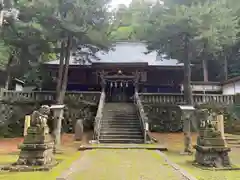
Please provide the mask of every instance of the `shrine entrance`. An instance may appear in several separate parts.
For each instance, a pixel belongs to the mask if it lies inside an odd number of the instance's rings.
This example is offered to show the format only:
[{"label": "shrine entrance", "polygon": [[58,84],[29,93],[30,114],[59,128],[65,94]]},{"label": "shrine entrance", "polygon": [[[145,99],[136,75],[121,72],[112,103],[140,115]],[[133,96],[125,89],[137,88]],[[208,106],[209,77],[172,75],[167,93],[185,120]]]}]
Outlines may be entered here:
[{"label": "shrine entrance", "polygon": [[133,73],[127,73],[129,74],[124,73],[120,70],[117,72],[111,72],[105,73],[107,72],[101,72],[100,76],[103,87],[106,93],[106,100],[109,102],[132,102],[134,96],[137,79],[135,74]]},{"label": "shrine entrance", "polygon": [[107,101],[112,102],[129,102],[133,101],[134,91],[134,86],[132,81],[130,81],[118,79],[119,80],[107,80],[106,89],[106,93]]}]

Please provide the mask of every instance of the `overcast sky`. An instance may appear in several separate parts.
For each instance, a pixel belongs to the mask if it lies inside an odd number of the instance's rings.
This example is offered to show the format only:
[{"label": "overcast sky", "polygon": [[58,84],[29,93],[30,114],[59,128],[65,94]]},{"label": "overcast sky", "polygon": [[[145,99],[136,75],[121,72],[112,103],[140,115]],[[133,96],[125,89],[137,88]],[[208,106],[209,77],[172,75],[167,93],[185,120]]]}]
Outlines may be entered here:
[{"label": "overcast sky", "polygon": [[133,0],[112,0],[112,2],[110,3],[113,9],[115,8],[120,4],[124,4],[128,6],[131,2]]},{"label": "overcast sky", "polygon": [[[127,6],[133,1],[131,0],[112,0],[111,4],[110,2],[111,8],[109,9],[113,9],[117,8],[117,6],[121,4],[125,4]],[[163,3],[163,1],[159,0],[145,0],[153,3],[154,3],[158,1],[161,3]]]}]

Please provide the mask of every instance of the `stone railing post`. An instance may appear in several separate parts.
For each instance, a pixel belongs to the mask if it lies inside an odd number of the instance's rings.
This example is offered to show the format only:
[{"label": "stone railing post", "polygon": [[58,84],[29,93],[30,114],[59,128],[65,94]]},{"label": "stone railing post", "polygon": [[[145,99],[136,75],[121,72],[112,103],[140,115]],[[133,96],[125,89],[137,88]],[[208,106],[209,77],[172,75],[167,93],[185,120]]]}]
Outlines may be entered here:
[{"label": "stone railing post", "polygon": [[3,94],[3,90],[5,89],[1,88],[0,89],[0,100],[2,100]]},{"label": "stone railing post", "polygon": [[240,105],[240,94],[236,94],[234,97],[234,104],[239,105]]}]

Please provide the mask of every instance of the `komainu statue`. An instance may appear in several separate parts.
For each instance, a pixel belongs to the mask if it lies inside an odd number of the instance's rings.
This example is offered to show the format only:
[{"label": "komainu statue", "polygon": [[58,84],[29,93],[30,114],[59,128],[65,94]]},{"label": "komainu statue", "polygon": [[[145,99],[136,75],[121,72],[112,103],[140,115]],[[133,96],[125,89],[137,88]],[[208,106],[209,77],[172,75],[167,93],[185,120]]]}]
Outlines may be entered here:
[{"label": "komainu statue", "polygon": [[15,165],[41,166],[46,166],[54,164],[56,161],[54,160],[53,153],[54,142],[51,135],[49,133],[49,128],[47,124],[49,113],[50,115],[50,107],[45,105],[42,105],[39,110],[34,111],[31,116],[31,121],[30,126],[27,131],[27,135],[24,138],[24,142],[19,147],[21,150],[19,158]]},{"label": "komainu statue", "polygon": [[[31,116],[30,126],[33,127],[43,128],[47,128],[48,130],[47,120],[48,122],[48,117],[50,113],[50,107],[46,105],[42,105],[44,106],[41,106],[39,110],[34,111]],[[50,132],[45,132],[48,133]]]},{"label": "komainu statue", "polygon": [[197,144],[193,147],[196,149],[195,162],[203,166],[210,167],[222,168],[223,167],[230,167],[230,162],[229,158],[228,153],[230,149],[227,145],[225,139],[221,134],[220,130],[217,127],[217,116],[215,113],[211,113],[210,114],[208,110],[202,110],[201,115],[199,133],[199,135],[197,139]]}]

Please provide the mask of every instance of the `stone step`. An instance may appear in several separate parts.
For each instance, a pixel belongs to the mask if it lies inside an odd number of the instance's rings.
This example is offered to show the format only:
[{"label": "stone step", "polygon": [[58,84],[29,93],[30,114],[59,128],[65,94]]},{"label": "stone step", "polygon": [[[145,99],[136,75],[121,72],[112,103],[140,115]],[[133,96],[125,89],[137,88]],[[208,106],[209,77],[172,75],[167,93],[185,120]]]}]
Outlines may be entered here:
[{"label": "stone step", "polygon": [[144,140],[142,139],[99,139],[99,142],[102,143],[106,143],[121,144],[140,144],[144,143]]},{"label": "stone step", "polygon": [[[109,110],[109,111],[113,110],[118,111],[122,111],[126,110],[127,111],[131,111],[132,109],[132,111],[136,110],[136,107],[134,106],[130,106],[121,104],[115,105],[117,106],[111,105],[107,105],[109,104],[105,105],[105,108]],[[124,106],[126,107],[123,107]]]},{"label": "stone step", "polygon": [[143,135],[139,135],[135,134],[137,135],[131,134],[133,135],[123,134],[117,134],[113,135],[109,134],[100,134],[100,138],[103,139],[142,139],[143,137]]},{"label": "stone step", "polygon": [[124,129],[128,129],[129,128],[130,129],[141,128],[141,125],[139,124],[116,124],[102,123],[101,126],[101,128],[114,128],[112,129],[117,128],[115,129],[119,128]]},{"label": "stone step", "polygon": [[103,116],[102,120],[103,118],[103,120],[116,121],[139,121],[139,119],[135,117],[135,118],[121,117],[122,118],[111,117],[107,116],[109,117],[106,116]]},{"label": "stone step", "polygon": [[112,127],[108,127],[102,126],[101,129],[101,131],[141,131],[141,127],[135,128],[129,128],[131,127],[125,128],[123,128],[119,127],[121,128]]},{"label": "stone step", "polygon": [[225,138],[227,137],[224,138],[228,141],[240,141],[240,139],[239,138],[229,137]]},{"label": "stone step", "polygon": [[103,115],[111,116],[120,117],[136,117],[137,116],[136,112],[135,114],[130,114],[132,115],[127,114],[127,112],[122,113],[124,114],[112,113],[107,113],[103,112]]},{"label": "stone step", "polygon": [[123,114],[121,113],[125,112],[129,112],[131,114],[132,113],[136,113],[137,111],[135,108],[131,109],[133,108],[122,109],[118,109],[114,108],[110,109],[108,108],[104,108],[104,112],[114,113],[112,112],[117,113]]},{"label": "stone step", "polygon": [[135,107],[133,108],[129,107],[131,108],[118,109],[120,108],[106,108],[105,106],[104,111],[109,112],[117,112],[118,113],[127,112],[131,113],[132,112],[137,112],[136,108]]},{"label": "stone step", "polygon": [[240,145],[240,142],[239,141],[235,142],[228,142],[227,140],[227,144],[236,145]]},{"label": "stone step", "polygon": [[139,116],[137,114],[131,115],[121,114],[123,115],[113,114],[115,113],[111,114],[107,113],[103,113],[103,117],[109,117],[122,118],[128,118],[133,119],[131,118],[136,118]]},{"label": "stone step", "polygon": [[120,128],[126,129],[124,128],[136,129],[141,128],[141,125],[139,124],[120,124],[114,123],[116,124],[106,123],[101,123],[101,127],[104,128],[104,127],[107,128],[117,128],[115,129]]},{"label": "stone step", "polygon": [[238,145],[234,145],[228,144],[229,147],[234,148],[240,148],[240,144]]},{"label": "stone step", "polygon": [[140,121],[138,117],[138,116],[135,105],[132,103],[106,103],[105,106],[102,119],[100,133],[100,137],[99,142],[102,143],[144,143],[143,133],[142,133]]},{"label": "stone step", "polygon": [[100,134],[107,134],[112,135],[119,134],[134,135],[142,135],[143,134],[141,130],[126,131],[122,130],[117,131],[109,130],[104,130],[100,131]]},{"label": "stone step", "polygon": [[130,121],[122,120],[123,121],[119,120],[116,121],[116,120],[113,121],[105,119],[101,121],[103,124],[140,124],[140,121]]}]

